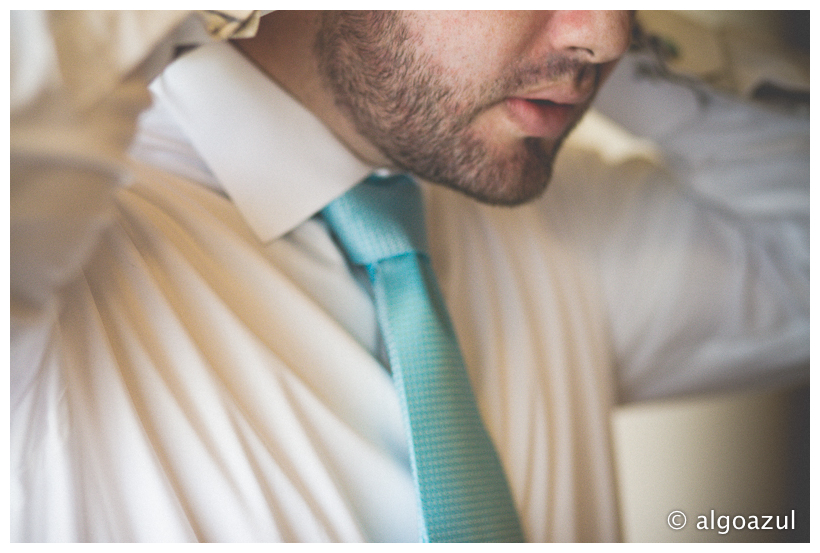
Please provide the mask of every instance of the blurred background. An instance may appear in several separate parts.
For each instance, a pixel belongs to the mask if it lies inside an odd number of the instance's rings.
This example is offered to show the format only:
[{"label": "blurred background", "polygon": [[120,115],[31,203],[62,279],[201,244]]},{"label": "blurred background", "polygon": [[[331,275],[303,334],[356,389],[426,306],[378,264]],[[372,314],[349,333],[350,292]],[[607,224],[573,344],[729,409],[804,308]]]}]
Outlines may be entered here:
[{"label": "blurred background", "polygon": [[[808,384],[794,389],[774,391],[753,390],[749,392],[639,404],[617,409],[612,416],[614,450],[619,489],[623,540],[633,542],[806,542],[810,538],[809,455],[810,392]],[[702,80],[733,94],[786,109],[809,110],[809,11],[644,11],[637,15],[645,36],[666,60],[669,70],[680,77]],[[721,515],[779,515],[781,522],[795,510],[795,530],[762,530],[697,530],[698,515],[705,515],[711,524],[712,509],[716,519]],[[671,530],[666,518],[674,509],[684,512],[688,522],[683,530]]]},{"label": "blurred background", "polygon": [[[615,460],[621,505],[622,538],[629,542],[809,542],[809,395],[807,386],[798,389],[770,392],[752,392],[634,405],[616,410],[612,418]],[[711,522],[712,509],[716,519],[722,515],[767,515],[780,516],[781,526],[794,509],[794,530],[730,530],[721,534],[716,523]],[[666,517],[674,510],[682,511],[688,519],[683,530],[671,530]],[[698,515],[706,516],[715,529],[697,530]],[[776,528],[774,517],[769,525]]]}]

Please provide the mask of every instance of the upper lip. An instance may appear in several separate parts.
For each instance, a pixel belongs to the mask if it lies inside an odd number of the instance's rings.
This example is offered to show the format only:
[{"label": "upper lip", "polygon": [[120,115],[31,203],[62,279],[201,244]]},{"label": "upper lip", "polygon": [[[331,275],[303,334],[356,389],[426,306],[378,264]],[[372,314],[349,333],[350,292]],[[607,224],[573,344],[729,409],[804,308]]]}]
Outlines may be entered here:
[{"label": "upper lip", "polygon": [[594,94],[600,71],[597,66],[588,66],[574,74],[568,75],[564,78],[542,82],[523,89],[521,93],[514,94],[512,97],[530,100],[551,102],[557,104],[571,105],[587,103]]}]

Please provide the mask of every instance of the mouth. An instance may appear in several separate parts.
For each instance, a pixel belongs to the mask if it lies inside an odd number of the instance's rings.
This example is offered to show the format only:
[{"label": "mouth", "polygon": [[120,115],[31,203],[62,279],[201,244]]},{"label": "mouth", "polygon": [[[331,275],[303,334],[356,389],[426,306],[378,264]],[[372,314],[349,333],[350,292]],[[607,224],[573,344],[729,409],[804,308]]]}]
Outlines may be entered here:
[{"label": "mouth", "polygon": [[596,90],[600,74],[600,66],[592,65],[579,70],[576,77],[551,81],[535,84],[531,87],[512,93],[504,101],[508,117],[525,136],[546,139],[558,139],[566,135],[588,106]]},{"label": "mouth", "polygon": [[571,126],[577,115],[582,109],[583,103],[561,103],[546,99],[519,97],[509,97],[504,102],[509,117],[526,136],[539,138],[556,139],[564,135]]}]

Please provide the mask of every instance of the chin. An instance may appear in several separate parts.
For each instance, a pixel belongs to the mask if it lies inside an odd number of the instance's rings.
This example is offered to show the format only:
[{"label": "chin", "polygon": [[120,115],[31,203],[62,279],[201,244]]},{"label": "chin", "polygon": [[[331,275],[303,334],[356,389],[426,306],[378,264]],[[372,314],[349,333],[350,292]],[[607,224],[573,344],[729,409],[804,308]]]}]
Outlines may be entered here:
[{"label": "chin", "polygon": [[[517,206],[533,200],[541,196],[546,189],[551,178],[554,156],[558,149],[559,143],[548,143],[538,138],[525,138],[516,150],[505,155],[500,155],[497,151],[477,158],[473,155],[470,163],[461,163],[461,170],[453,174],[453,179],[428,179],[463,193],[483,203],[504,206]],[[488,151],[484,148],[479,150]]]}]

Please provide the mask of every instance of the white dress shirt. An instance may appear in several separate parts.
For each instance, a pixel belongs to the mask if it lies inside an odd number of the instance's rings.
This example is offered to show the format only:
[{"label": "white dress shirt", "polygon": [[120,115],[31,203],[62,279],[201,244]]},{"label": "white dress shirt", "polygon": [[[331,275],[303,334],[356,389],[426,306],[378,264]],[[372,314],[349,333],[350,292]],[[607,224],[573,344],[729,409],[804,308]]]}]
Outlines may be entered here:
[{"label": "white dress shirt", "polygon": [[[142,118],[126,180],[112,188],[79,165],[66,175],[25,179],[12,195],[11,528],[13,541],[414,541],[418,538],[413,485],[397,397],[379,355],[378,331],[368,290],[350,269],[316,212],[372,171],[349,153],[324,126],[226,43],[204,46],[173,62],[152,86],[156,105]],[[664,82],[633,82],[627,61],[601,96],[602,106],[618,103],[628,122],[663,147],[663,164],[621,154],[616,161],[588,148],[570,146],[560,155],[553,181],[543,198],[515,209],[486,206],[439,186],[424,185],[431,256],[460,341],[482,415],[501,456],[528,541],[613,541],[619,538],[608,412],[615,403],[751,385],[780,384],[804,378],[808,349],[808,123],[715,97],[702,107],[690,91]],[[644,112],[628,111],[633,100]]]}]

